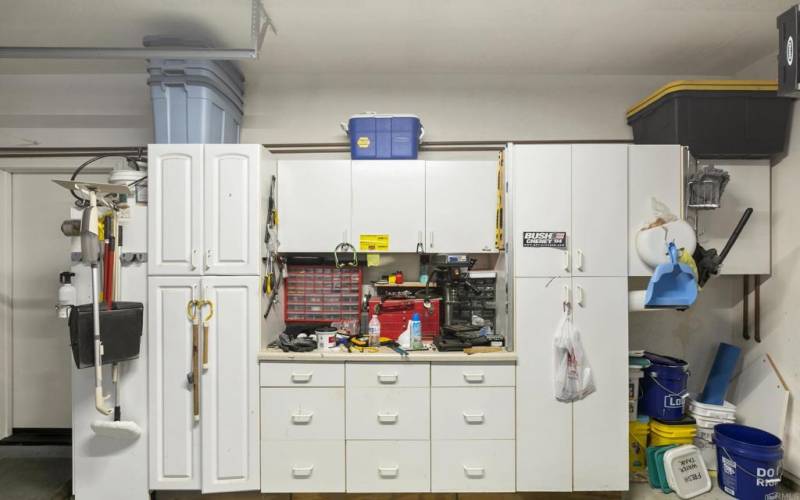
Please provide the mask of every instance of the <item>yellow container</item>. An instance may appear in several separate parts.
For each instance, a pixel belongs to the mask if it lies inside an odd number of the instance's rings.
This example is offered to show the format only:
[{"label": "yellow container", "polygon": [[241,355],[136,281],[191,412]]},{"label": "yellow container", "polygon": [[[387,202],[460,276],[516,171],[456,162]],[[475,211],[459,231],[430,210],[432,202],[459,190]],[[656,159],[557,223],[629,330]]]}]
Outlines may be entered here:
[{"label": "yellow container", "polygon": [[629,465],[630,473],[632,474],[646,470],[646,452],[649,427],[649,422],[642,422],[637,420],[629,422]]},{"label": "yellow container", "polygon": [[673,444],[677,445],[688,444],[692,444],[694,438],[697,432],[696,424],[668,424],[656,421],[652,421],[650,427],[650,446],[663,446]]}]

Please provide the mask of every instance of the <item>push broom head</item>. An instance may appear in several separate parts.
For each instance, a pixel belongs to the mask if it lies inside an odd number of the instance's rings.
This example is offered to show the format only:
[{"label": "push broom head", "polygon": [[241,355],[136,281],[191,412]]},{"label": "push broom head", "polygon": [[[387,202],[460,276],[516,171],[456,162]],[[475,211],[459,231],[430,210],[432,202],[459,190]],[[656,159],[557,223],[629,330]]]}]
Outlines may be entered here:
[{"label": "push broom head", "polygon": [[129,421],[95,421],[91,423],[91,427],[96,435],[112,438],[126,440],[136,440],[141,434],[141,429],[135,422]]}]

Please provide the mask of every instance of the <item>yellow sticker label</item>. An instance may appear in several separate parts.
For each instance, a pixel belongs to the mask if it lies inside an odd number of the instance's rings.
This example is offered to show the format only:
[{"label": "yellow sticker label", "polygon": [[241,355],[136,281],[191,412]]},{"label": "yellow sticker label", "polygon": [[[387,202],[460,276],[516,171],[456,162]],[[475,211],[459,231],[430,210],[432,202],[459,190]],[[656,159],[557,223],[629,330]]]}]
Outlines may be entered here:
[{"label": "yellow sticker label", "polygon": [[367,254],[367,267],[379,267],[381,262],[381,258],[380,254]]},{"label": "yellow sticker label", "polygon": [[360,251],[389,251],[389,234],[361,234],[359,240],[359,245]]},{"label": "yellow sticker label", "polygon": [[360,148],[365,149],[369,147],[370,145],[370,141],[369,137],[365,136],[363,136],[358,138],[357,142],[357,146]]}]

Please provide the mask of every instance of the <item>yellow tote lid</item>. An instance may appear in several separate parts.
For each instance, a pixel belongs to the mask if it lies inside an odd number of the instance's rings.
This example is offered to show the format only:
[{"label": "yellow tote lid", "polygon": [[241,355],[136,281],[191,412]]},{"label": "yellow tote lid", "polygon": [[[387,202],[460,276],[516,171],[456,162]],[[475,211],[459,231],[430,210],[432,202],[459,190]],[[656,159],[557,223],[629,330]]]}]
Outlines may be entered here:
[{"label": "yellow tote lid", "polygon": [[681,91],[693,90],[708,91],[777,91],[778,85],[776,80],[677,80],[666,84],[632,107],[626,112],[626,117],[629,118],[668,94]]}]

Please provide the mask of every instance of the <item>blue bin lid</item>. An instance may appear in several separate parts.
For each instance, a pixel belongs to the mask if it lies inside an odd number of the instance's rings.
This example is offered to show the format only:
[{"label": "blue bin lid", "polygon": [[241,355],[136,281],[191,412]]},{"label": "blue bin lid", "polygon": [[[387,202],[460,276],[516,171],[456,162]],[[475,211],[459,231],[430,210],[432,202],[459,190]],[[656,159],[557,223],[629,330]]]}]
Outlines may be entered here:
[{"label": "blue bin lid", "polygon": [[363,113],[351,115],[349,119],[370,118],[413,118],[419,120],[419,116],[414,114],[383,114],[372,112],[365,112]]}]

